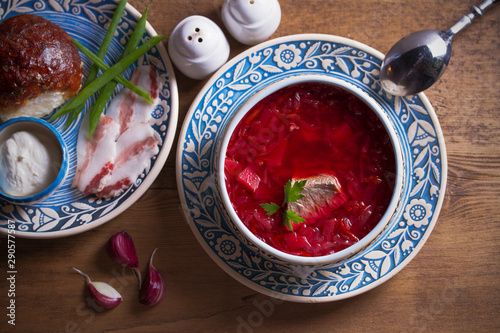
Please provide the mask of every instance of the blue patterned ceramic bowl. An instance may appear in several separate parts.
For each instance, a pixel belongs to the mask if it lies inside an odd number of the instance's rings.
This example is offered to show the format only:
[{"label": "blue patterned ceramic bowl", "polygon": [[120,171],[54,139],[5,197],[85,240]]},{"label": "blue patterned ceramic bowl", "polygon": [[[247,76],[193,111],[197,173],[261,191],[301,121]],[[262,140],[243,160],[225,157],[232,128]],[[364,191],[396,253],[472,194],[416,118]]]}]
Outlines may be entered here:
[{"label": "blue patterned ceramic bowl", "polygon": [[[53,179],[49,185],[39,192],[25,196],[16,196],[4,192],[0,186],[0,198],[14,204],[32,204],[43,200],[49,197],[63,184],[68,172],[69,160],[67,147],[61,135],[52,125],[45,121],[40,119],[27,117],[23,117],[10,120],[0,125],[0,151],[4,144],[15,132],[26,131],[35,135],[51,153],[50,170]],[[0,177],[5,177],[5,174],[0,174]],[[0,173],[2,173],[2,168],[0,168]]]},{"label": "blue patterned ceramic bowl", "polygon": [[[446,191],[447,159],[443,135],[432,105],[423,93],[402,97],[389,95],[380,87],[379,77],[383,54],[364,44],[337,36],[314,34],[306,34],[278,38],[255,46],[232,59],[209,80],[193,102],[180,131],[177,155],[177,183],[184,214],[195,236],[212,259],[231,276],[250,288],[273,297],[299,302],[323,302],[339,300],[358,295],[384,283],[407,265],[424,245],[436,224]],[[248,242],[235,228],[222,200],[217,180],[217,147],[234,115],[249,98],[273,83],[297,75],[319,75],[338,79],[352,84],[376,101],[388,117],[400,140],[403,157],[403,187],[400,201],[394,216],[377,238],[354,255],[338,261],[316,266],[294,264],[264,255]]]},{"label": "blue patterned ceramic bowl", "polygon": [[[340,79],[318,74],[305,74],[287,77],[267,86],[248,98],[234,114],[223,136],[219,149],[217,175],[219,189],[222,202],[230,217],[230,222],[236,233],[243,235],[247,245],[263,255],[292,264],[309,265],[322,265],[340,261],[359,252],[376,239],[392,219],[400,201],[403,183],[403,163],[401,141],[394,127],[389,118],[376,101],[360,89],[350,83]],[[396,171],[393,195],[390,203],[382,218],[373,230],[355,244],[341,251],[329,255],[313,257],[307,257],[289,254],[276,249],[264,242],[249,230],[239,217],[233,207],[226,187],[224,166],[227,147],[234,130],[244,116],[260,101],[271,94],[287,86],[308,82],[319,82],[343,89],[349,92],[365,102],[380,119],[390,137],[394,151],[396,166]]]}]

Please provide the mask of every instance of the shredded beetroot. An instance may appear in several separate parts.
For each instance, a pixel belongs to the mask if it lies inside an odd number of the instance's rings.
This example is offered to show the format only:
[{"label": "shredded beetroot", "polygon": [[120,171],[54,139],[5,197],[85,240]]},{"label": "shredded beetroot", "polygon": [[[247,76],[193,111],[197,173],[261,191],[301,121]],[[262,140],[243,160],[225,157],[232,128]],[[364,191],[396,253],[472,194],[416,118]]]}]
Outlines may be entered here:
[{"label": "shredded beetroot", "polygon": [[[320,256],[337,252],[354,244],[369,233],[377,224],[386,210],[392,196],[395,167],[393,148],[389,137],[383,125],[373,111],[354,95],[341,89],[320,83],[305,83],[288,87],[274,93],[255,105],[240,122],[233,133],[227,149],[225,165],[226,183],[230,198],[239,217],[252,232],[266,243],[284,252],[304,256]],[[268,217],[260,204],[272,202],[282,205],[284,197],[283,187],[291,178],[306,178],[321,174],[335,175],[341,186],[341,192],[335,197],[334,206],[301,224],[293,223],[293,233],[284,226],[282,211]]]}]

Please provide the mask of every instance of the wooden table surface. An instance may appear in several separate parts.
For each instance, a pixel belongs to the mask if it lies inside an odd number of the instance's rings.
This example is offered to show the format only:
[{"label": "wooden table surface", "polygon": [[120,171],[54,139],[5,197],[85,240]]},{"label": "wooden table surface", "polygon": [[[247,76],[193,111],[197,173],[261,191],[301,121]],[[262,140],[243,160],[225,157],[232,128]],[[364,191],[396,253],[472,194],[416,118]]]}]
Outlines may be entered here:
[{"label": "wooden table surface", "polygon": [[[102,226],[75,236],[50,240],[15,239],[17,271],[15,288],[16,326],[7,324],[8,288],[5,270],[6,238],[1,238],[0,310],[0,331],[39,332],[311,332],[330,331],[353,332],[500,332],[500,97],[500,6],[495,6],[454,38],[453,56],[445,75],[425,93],[435,109],[443,131],[448,155],[448,182],[444,203],[436,226],[423,248],[403,270],[383,284],[361,295],[341,301],[316,304],[281,302],[268,311],[261,310],[262,304],[269,304],[270,298],[240,284],[216,265],[198,243],[183,216],[176,184],[175,164],[177,140],[161,173],[147,192],[128,210]],[[301,33],[324,33],[347,37],[366,44],[384,53],[404,35],[421,29],[447,29],[480,0],[335,0],[281,0],[282,16],[281,24],[272,38]],[[160,305],[151,308],[138,304],[134,278],[108,259],[104,246],[111,235],[124,229],[133,237],[143,270],[152,249],[159,247],[154,263],[166,280],[166,297]],[[149,6],[149,21],[158,33],[169,34],[183,18],[195,14],[207,16],[221,26],[220,10],[223,0],[164,0],[148,1],[130,0],[131,5],[140,11]],[[86,293],[83,279],[72,270],[73,266],[85,270],[94,280],[108,282],[120,290],[125,300],[117,309],[101,312],[85,305]],[[188,109],[205,82],[192,80],[176,71],[180,99],[178,133]],[[231,58],[249,47],[237,42],[223,29],[231,43]]]}]

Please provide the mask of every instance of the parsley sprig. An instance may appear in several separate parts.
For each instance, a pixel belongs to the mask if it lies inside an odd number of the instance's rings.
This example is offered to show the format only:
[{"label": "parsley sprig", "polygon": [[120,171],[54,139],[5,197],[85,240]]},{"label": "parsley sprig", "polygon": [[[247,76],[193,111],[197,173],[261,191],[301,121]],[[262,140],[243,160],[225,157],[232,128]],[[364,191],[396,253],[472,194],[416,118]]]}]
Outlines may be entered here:
[{"label": "parsley sprig", "polygon": [[291,222],[297,223],[301,223],[305,222],[305,219],[295,213],[294,211],[285,209],[287,204],[292,202],[296,202],[305,196],[299,193],[303,190],[307,180],[303,180],[295,182],[292,187],[291,179],[284,185],[284,200],[281,206],[273,202],[269,203],[265,203],[260,205],[267,213],[268,217],[272,215],[279,211],[280,209],[283,210],[283,222],[286,227],[291,231],[293,231],[293,227]]}]

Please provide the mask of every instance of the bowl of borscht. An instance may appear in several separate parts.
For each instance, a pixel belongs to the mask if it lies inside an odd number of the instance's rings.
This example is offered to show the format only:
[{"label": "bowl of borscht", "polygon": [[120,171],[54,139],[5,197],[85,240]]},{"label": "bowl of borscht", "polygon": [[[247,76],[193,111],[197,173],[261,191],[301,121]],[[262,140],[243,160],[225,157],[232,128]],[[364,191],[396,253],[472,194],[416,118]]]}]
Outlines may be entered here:
[{"label": "bowl of borscht", "polygon": [[354,85],[344,80],[324,75],[306,74],[286,77],[265,87],[248,98],[232,116],[221,139],[216,160],[217,183],[223,205],[230,219],[230,225],[248,246],[265,256],[292,264],[309,265],[321,265],[340,261],[357,254],[377,239],[394,217],[402,194],[403,182],[403,160],[401,143],[393,124],[375,100]]}]

